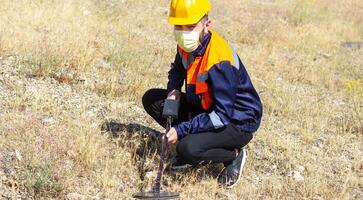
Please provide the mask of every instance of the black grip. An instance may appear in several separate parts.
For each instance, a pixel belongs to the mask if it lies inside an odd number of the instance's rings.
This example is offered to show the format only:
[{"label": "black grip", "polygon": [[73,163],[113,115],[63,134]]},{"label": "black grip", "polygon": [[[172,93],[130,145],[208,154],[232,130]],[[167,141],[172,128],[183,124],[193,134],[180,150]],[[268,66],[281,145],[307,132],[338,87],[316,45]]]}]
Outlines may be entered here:
[{"label": "black grip", "polygon": [[177,119],[178,117],[179,105],[179,101],[177,100],[165,99],[164,104],[162,116],[164,118],[172,117],[170,118]]}]

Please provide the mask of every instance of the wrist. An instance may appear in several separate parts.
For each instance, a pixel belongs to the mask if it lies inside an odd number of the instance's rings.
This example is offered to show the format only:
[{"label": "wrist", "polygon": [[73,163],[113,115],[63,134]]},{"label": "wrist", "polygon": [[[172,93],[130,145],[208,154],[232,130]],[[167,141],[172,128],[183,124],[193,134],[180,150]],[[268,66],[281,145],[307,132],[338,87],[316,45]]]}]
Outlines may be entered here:
[{"label": "wrist", "polygon": [[178,125],[177,125],[173,127],[175,130],[177,137],[177,138],[179,141],[182,137],[181,131],[178,127]]}]

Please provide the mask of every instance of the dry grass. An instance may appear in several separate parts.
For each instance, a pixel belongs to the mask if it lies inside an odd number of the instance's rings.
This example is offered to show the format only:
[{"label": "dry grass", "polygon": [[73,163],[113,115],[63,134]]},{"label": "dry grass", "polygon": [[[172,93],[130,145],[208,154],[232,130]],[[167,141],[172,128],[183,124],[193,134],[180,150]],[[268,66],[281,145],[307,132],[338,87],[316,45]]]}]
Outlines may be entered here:
[{"label": "dry grass", "polygon": [[[167,70],[174,56],[175,48],[171,28],[166,21],[167,1],[91,0],[14,1],[0,0],[0,55],[3,61],[0,71],[0,107],[0,173],[0,197],[32,196],[37,199],[93,199],[128,199],[140,186],[137,157],[135,153],[140,144],[138,130],[127,137],[111,137],[110,133],[103,133],[100,127],[103,122],[111,119],[121,123],[136,123],[161,130],[142,110],[140,100],[144,91],[152,87],[165,87]],[[362,199],[363,159],[362,139],[363,129],[363,49],[347,49],[340,46],[343,41],[363,41],[363,2],[358,0],[334,1],[323,0],[239,1],[214,1],[211,15],[215,28],[236,48],[262,97],[265,112],[262,125],[252,143],[248,146],[249,154],[242,181],[234,190],[219,189],[213,175],[203,168],[187,173],[167,177],[167,189],[180,191],[183,199]],[[157,165],[157,154],[149,154],[145,168],[154,172]],[[131,134],[124,131],[118,131],[120,135]],[[1,194],[6,187],[10,194]]]}]

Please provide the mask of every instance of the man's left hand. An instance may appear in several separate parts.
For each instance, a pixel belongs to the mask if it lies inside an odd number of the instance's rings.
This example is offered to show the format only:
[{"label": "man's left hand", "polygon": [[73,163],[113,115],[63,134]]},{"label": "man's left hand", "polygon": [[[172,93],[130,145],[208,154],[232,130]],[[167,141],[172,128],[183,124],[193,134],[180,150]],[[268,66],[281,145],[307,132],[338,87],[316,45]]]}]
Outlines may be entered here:
[{"label": "man's left hand", "polygon": [[171,144],[175,144],[177,142],[178,138],[177,132],[175,128],[173,126],[168,132],[166,135],[168,139],[168,143]]}]

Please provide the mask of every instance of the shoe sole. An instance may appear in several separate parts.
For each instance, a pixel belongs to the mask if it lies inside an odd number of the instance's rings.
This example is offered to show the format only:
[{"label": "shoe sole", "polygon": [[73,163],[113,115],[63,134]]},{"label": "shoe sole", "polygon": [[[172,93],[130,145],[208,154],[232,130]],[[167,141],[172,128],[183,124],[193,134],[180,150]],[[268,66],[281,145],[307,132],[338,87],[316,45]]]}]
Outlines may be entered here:
[{"label": "shoe sole", "polygon": [[242,173],[243,168],[245,163],[245,161],[247,157],[247,151],[244,147],[242,150],[244,154],[241,164],[238,178],[236,182],[232,185],[231,186],[227,186],[226,188],[230,189],[237,185],[237,184],[240,180]]}]

